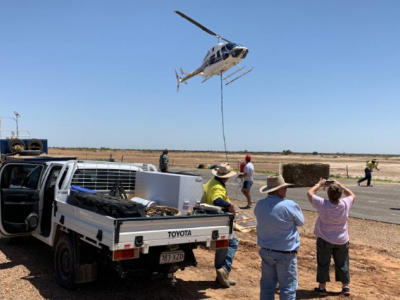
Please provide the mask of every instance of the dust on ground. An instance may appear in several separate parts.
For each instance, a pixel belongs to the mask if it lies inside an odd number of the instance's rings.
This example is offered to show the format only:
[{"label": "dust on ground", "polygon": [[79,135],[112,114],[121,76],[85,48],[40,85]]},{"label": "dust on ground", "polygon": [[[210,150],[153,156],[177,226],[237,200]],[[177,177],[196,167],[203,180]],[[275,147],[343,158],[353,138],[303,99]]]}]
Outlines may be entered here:
[{"label": "dust on ground", "polygon": [[[143,278],[120,279],[114,272],[106,268],[100,270],[99,280],[94,283],[82,285],[75,291],[68,291],[58,286],[56,282],[51,249],[46,245],[32,238],[27,238],[15,245],[9,245],[0,239],[0,300],[48,299],[52,300],[67,299],[85,299],[89,300],[108,299],[215,299],[259,299],[259,282],[261,274],[261,264],[256,243],[256,232],[243,233],[237,232],[240,244],[234,260],[231,278],[237,281],[237,285],[228,289],[221,288],[215,281],[215,271],[213,267],[214,251],[199,248],[194,251],[199,265],[177,272],[178,283],[173,287],[166,281],[157,280],[153,281]],[[351,296],[345,299],[376,299],[387,300],[400,299],[398,288],[400,284],[400,226],[396,225],[356,219],[349,219],[350,245]],[[316,273],[316,249],[313,231],[316,213],[304,211],[306,225],[300,228],[301,246],[298,256],[299,287],[297,293],[297,299],[320,299],[314,292]],[[338,293],[341,289],[341,283],[331,282],[326,286],[330,294],[326,299],[343,299]],[[331,278],[334,278],[334,268],[331,264]]]}]

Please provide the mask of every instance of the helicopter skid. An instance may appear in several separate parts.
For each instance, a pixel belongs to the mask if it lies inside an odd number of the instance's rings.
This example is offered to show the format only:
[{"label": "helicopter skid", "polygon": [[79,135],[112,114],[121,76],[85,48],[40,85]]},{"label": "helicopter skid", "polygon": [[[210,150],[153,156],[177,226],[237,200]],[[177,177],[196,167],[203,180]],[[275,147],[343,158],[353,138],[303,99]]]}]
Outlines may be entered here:
[{"label": "helicopter skid", "polygon": [[[222,78],[226,81],[225,85],[228,85],[240,78],[251,72],[253,69],[253,67],[249,70],[246,72],[245,72],[242,70],[246,67],[241,67],[237,65],[239,69],[228,75],[228,76]],[[227,81],[227,79],[240,71],[242,72],[242,74],[229,81]]]},{"label": "helicopter skid", "polygon": [[208,77],[202,77],[205,79],[200,83],[203,83],[210,79],[212,76],[206,76]]}]

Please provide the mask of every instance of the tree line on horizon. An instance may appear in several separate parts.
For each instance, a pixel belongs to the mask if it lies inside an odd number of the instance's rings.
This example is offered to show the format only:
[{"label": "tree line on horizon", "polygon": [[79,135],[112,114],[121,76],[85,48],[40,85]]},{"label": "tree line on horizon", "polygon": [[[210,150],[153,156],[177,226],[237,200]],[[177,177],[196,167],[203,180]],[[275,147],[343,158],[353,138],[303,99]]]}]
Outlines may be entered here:
[{"label": "tree line on horizon", "polygon": [[[396,154],[378,154],[356,153],[347,153],[343,152],[329,153],[320,153],[316,151],[310,152],[294,152],[290,150],[283,150],[282,152],[270,151],[253,151],[243,150],[241,151],[227,151],[227,153],[232,154],[246,154],[250,153],[254,155],[272,154],[295,155],[326,155],[349,156],[376,156],[385,157],[394,156],[396,157],[400,155]],[[82,151],[135,151],[147,153],[154,153],[161,152],[166,149],[143,149],[121,148],[117,148],[101,147],[97,148],[93,147],[49,147],[49,149],[69,150]],[[182,153],[195,152],[202,153],[200,152],[213,153],[225,153],[225,151],[209,150],[172,150],[168,149],[169,152],[174,153]]]}]

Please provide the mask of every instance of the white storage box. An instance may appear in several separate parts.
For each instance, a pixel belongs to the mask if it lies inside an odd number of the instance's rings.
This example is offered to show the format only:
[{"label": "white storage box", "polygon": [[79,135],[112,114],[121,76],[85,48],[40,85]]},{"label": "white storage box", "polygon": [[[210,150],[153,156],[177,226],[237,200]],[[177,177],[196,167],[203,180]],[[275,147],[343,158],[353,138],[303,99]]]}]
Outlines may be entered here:
[{"label": "white storage box", "polygon": [[202,202],[204,195],[203,180],[201,176],[196,176],[180,174],[151,172],[136,172],[135,197],[139,197],[145,199],[153,201],[160,205],[174,207],[179,209],[182,215],[186,215],[187,211],[193,209],[197,202]]}]

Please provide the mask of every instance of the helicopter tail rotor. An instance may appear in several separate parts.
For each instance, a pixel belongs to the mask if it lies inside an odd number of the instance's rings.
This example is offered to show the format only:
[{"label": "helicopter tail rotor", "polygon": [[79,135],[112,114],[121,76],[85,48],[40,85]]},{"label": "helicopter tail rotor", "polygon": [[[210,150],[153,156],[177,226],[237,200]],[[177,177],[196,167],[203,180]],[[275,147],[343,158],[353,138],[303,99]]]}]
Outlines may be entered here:
[{"label": "helicopter tail rotor", "polygon": [[178,74],[176,70],[175,69],[175,73],[177,81],[177,92],[179,92],[180,82],[181,84],[181,79]]}]

